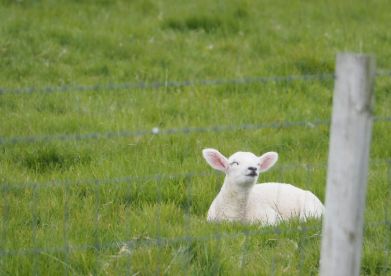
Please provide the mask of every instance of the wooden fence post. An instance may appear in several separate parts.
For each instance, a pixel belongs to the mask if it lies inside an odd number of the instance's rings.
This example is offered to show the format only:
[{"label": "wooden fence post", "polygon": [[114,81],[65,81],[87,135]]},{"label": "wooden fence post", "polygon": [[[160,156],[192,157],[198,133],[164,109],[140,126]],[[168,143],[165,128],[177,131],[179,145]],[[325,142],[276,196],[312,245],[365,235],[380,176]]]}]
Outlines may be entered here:
[{"label": "wooden fence post", "polygon": [[348,53],[341,53],[337,55],[336,70],[336,78],[334,92],[328,163],[327,184],[325,204],[326,208],[323,224],[322,235],[322,242],[320,266],[320,275],[324,276],[353,275],[359,275],[363,230],[363,219],[365,204],[370,143],[371,139],[372,122],[373,89],[375,77],[375,57]]}]

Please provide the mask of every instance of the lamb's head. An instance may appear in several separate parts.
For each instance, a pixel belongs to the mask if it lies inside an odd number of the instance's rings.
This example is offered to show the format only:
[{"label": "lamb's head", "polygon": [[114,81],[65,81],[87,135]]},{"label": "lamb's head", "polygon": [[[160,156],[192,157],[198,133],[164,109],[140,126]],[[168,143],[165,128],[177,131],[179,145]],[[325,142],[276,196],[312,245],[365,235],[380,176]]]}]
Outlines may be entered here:
[{"label": "lamb's head", "polygon": [[268,152],[259,157],[250,152],[237,152],[232,155],[228,159],[218,151],[214,149],[204,149],[202,153],[208,164],[215,169],[221,171],[225,172],[227,177],[229,181],[236,183],[238,185],[250,185],[255,184],[258,178],[260,173],[264,172],[271,168],[276,162],[278,159],[278,154],[275,152]]}]

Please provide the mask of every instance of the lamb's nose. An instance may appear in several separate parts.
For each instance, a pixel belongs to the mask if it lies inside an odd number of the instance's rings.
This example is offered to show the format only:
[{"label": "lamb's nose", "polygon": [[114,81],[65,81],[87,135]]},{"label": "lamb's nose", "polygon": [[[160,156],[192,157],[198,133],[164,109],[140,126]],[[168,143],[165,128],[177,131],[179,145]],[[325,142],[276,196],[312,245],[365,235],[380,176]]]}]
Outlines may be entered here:
[{"label": "lamb's nose", "polygon": [[256,167],[248,167],[248,169],[255,172],[257,169]]}]

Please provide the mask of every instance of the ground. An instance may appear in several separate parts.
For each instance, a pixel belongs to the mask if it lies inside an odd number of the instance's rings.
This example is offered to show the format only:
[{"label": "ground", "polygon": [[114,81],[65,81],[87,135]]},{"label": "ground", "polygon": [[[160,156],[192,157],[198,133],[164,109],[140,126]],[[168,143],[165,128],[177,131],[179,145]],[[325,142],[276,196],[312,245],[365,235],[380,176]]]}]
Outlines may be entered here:
[{"label": "ground", "polygon": [[242,150],[258,153],[277,151],[280,157],[274,169],[261,176],[260,181],[288,182],[312,191],[324,202],[335,59],[338,52],[371,53],[376,56],[378,74],[375,87],[375,121],[372,140],[361,273],[374,275],[390,273],[391,230],[390,225],[391,173],[390,156],[391,56],[389,22],[390,3],[384,0],[369,3],[362,1],[316,1],[305,3],[301,1],[192,1],[9,1],[0,1],[0,176],[1,182],[0,275],[25,274],[172,274],[220,275],[313,274],[318,273],[322,222],[314,220],[304,224],[293,221],[274,227],[249,226],[234,224],[210,224],[206,222],[206,212],[223,181],[223,175],[213,173],[202,157],[201,150],[208,147],[217,148],[226,155]]}]

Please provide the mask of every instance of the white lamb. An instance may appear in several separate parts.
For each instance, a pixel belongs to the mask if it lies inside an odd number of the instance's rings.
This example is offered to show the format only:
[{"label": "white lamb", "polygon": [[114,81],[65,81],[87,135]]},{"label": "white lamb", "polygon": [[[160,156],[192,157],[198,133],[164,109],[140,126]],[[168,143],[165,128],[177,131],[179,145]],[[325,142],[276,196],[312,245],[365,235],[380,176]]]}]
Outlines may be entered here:
[{"label": "white lamb", "polygon": [[207,221],[238,221],[246,223],[259,223],[263,225],[274,225],[282,220],[286,220],[293,217],[297,217],[303,221],[310,217],[320,218],[324,212],[324,207],[320,200],[312,193],[293,186],[289,184],[277,183],[270,183],[256,184],[259,174],[268,170],[276,163],[279,155],[275,152],[268,152],[259,157],[249,152],[237,152],[228,158],[228,159],[215,149],[203,149],[203,155],[206,160],[214,169],[225,172],[226,176],[222,188],[210,206],[207,217]]}]

